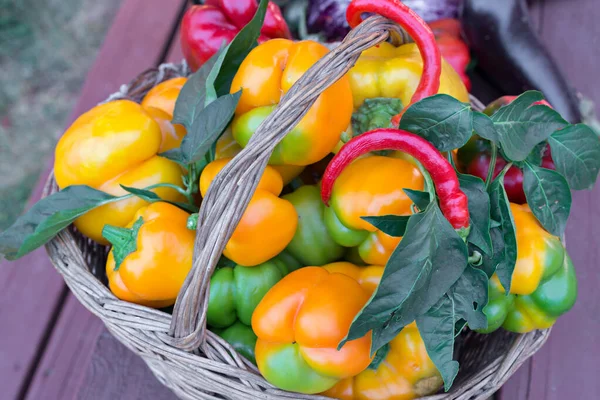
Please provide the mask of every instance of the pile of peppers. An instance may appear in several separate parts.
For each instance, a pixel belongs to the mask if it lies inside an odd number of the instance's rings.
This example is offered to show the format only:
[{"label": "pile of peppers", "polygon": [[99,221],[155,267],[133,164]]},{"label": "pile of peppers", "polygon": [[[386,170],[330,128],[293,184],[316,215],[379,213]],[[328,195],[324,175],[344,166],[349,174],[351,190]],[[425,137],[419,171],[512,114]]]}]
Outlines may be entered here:
[{"label": "pile of peppers", "polygon": [[[344,76],[320,94],[291,132],[276,145],[245,211],[225,245],[210,283],[206,316],[206,327],[229,343],[236,352],[255,365],[266,380],[280,389],[307,394],[321,394],[342,399],[410,399],[438,392],[444,383],[414,320],[373,355],[374,330],[344,343],[354,319],[375,294],[390,259],[403,238],[383,231],[362,217],[408,217],[421,211],[409,193],[430,190],[448,224],[465,240],[472,227],[468,200],[455,169],[486,179],[501,173],[507,163],[500,154],[492,154],[484,139],[475,136],[455,154],[443,154],[422,136],[399,128],[405,111],[419,101],[441,93],[464,103],[469,101],[464,59],[443,49],[448,46],[456,49],[457,27],[445,21],[429,26],[398,0],[352,0],[345,15],[351,28],[360,24],[364,14],[379,14],[400,24],[415,42],[396,46],[388,41],[364,52]],[[111,292],[121,300],[167,311],[174,305],[193,263],[199,207],[222,170],[252,141],[253,135],[299,78],[330,51],[325,45],[314,41],[294,41],[277,5],[269,3],[257,46],[243,59],[228,88],[231,95],[240,99],[231,109],[231,122],[214,141],[203,162],[184,165],[167,156],[185,142],[187,127],[174,122],[176,104],[187,78],[167,79],[149,91],[139,104],[131,100],[116,100],[97,106],[80,116],[67,130],[56,146],[54,172],[59,188],[64,191],[85,185],[110,199],[88,212],[73,213],[76,230],[99,244],[111,246],[106,260],[106,275]],[[501,328],[518,334],[551,327],[559,317],[572,308],[578,295],[574,267],[560,239],[545,230],[525,203],[522,172],[515,165],[507,171],[504,179],[516,230],[516,263],[510,286],[504,288],[498,276],[489,274],[489,300],[483,310],[488,328],[477,330],[484,335]],[[208,0],[188,8],[182,22],[182,47],[192,69],[198,69],[251,20],[259,5],[256,0]],[[505,97],[487,107],[488,116],[514,99]],[[542,166],[554,168],[550,152],[544,150]]]}]

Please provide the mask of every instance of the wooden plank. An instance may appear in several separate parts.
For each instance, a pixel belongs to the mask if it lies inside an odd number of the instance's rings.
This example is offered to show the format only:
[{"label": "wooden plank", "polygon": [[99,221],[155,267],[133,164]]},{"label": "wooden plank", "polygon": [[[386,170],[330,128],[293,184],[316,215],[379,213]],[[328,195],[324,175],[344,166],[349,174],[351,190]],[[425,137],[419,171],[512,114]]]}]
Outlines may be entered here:
[{"label": "wooden plank", "polygon": [[[23,388],[32,376],[29,398],[64,398],[75,392],[73,383],[82,377],[65,366],[76,360],[75,369],[90,360],[93,347],[92,335],[98,336],[101,330],[101,322],[70,297],[58,320],[57,327],[50,337],[47,352],[39,361],[36,354],[44,350],[46,328],[51,327],[65,285],[50,263],[44,250],[40,250],[18,262],[0,266],[0,288],[4,289],[0,295],[0,318],[3,322],[3,339],[0,343],[0,382],[3,388],[3,396],[14,398],[27,393]],[[89,72],[77,104],[74,109],[70,122],[83,112],[92,107],[120,86],[148,67],[159,63],[163,58],[182,8],[183,0],[167,2],[156,0],[124,0],[93,66]],[[37,200],[41,192],[41,182],[32,198]],[[48,392],[61,393],[61,397],[47,397]]]},{"label": "wooden plank", "polygon": [[156,379],[139,356],[130,351],[113,337],[108,331],[103,330],[96,342],[91,360],[89,364],[79,391],[74,398],[90,400],[110,400],[114,399],[141,400],[151,399],[156,400],[175,400],[176,396]]},{"label": "wooden plank", "polygon": [[[558,321],[547,344],[526,364],[515,375],[502,389],[502,398],[512,400],[534,400],[538,399],[555,400],[569,398],[580,399],[597,398],[600,391],[600,380],[596,379],[600,367],[600,360],[597,356],[600,346],[600,337],[596,334],[600,329],[600,294],[599,290],[600,276],[597,272],[600,249],[595,242],[600,232],[600,186],[596,185],[592,192],[578,192],[574,194],[570,221],[566,230],[567,248],[577,270],[579,285],[579,299],[573,310]],[[600,59],[597,52],[591,51],[600,36],[600,28],[597,24],[600,13],[596,0],[573,0],[569,2],[544,1],[541,30],[542,40],[560,65],[571,84],[596,102],[596,110],[600,113],[600,83],[596,78],[596,67]]]}]

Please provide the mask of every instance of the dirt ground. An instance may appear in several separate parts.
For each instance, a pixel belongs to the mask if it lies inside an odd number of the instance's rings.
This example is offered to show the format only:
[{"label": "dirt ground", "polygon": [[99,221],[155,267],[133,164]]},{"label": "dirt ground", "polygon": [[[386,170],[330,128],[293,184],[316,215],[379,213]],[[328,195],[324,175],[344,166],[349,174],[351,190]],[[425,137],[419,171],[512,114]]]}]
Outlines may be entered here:
[{"label": "dirt ground", "polygon": [[57,139],[62,133],[66,119],[76,100],[81,86],[117,10],[122,0],[45,0],[41,2],[32,0],[0,0],[0,231],[8,227],[22,210],[33,186],[51,154]]}]

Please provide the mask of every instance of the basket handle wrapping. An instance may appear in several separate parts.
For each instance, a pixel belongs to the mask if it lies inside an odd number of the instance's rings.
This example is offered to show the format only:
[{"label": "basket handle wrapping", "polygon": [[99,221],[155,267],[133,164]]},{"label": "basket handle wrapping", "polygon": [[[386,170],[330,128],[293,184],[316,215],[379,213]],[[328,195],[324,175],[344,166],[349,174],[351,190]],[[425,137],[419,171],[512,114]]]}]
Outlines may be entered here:
[{"label": "basket handle wrapping", "polygon": [[168,340],[170,345],[188,351],[193,351],[206,344],[206,314],[208,301],[210,278],[226,244],[240,220],[256,188],[274,148],[300,121],[322,92],[346,74],[355,63],[362,52],[388,39],[390,32],[396,33],[392,37],[403,37],[402,27],[381,16],[372,16],[360,24],[335,48],[316,63],[291,87],[271,114],[260,125],[245,148],[226,165],[213,181],[204,199],[199,214],[192,268],[181,289],[174,308]]}]

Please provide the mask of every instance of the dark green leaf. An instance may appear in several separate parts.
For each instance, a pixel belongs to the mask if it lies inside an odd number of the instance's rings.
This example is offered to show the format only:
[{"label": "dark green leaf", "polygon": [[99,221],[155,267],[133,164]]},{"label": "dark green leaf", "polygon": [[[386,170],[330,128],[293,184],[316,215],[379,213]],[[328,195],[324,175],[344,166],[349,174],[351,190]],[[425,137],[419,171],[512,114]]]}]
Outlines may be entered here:
[{"label": "dark green leaf", "polygon": [[422,99],[408,108],[404,113],[400,122],[400,128],[416,134],[426,139],[430,142],[440,151],[449,151],[461,147],[468,141],[472,134],[473,130],[473,121],[470,104],[461,102],[453,97],[443,94],[439,94]]},{"label": "dark green leaf", "polygon": [[467,250],[466,245],[442,214],[436,202],[432,202],[423,213],[415,214],[410,217],[405,235],[388,261],[380,284],[371,299],[355,319],[348,333],[347,340],[357,339],[373,329],[373,352],[385,344],[387,339],[430,308],[446,293],[462,274],[467,264]]},{"label": "dark green leaf", "polygon": [[457,173],[461,189],[467,195],[470,218],[470,232],[468,237],[468,241],[474,244],[486,254],[492,254],[492,246],[490,234],[490,200],[483,180],[475,176]]},{"label": "dark green leaf", "polygon": [[184,167],[188,167],[187,166],[186,160],[180,148],[173,148],[175,149],[168,150],[158,155],[173,161]]},{"label": "dark green leaf", "polygon": [[480,112],[472,111],[473,125],[473,129],[476,134],[483,138],[493,142],[498,143],[498,135],[491,119],[486,115]]},{"label": "dark green leaf", "polygon": [[490,214],[492,219],[500,223],[500,227],[492,228],[490,232],[493,246],[493,258],[483,257],[483,265],[482,269],[487,272],[491,270],[496,272],[504,288],[510,288],[513,273],[517,258],[517,247],[515,225],[511,210],[509,201],[504,186],[504,179],[505,171],[502,171],[496,178],[489,187],[490,201]]},{"label": "dark green leaf", "polygon": [[115,262],[114,270],[117,271],[126,257],[137,250],[137,239],[139,230],[144,222],[142,217],[138,217],[140,218],[133,224],[132,228],[117,227],[110,225],[105,225],[102,231],[102,235],[108,242],[112,244],[112,250]]},{"label": "dark green leaf", "polygon": [[228,125],[234,114],[238,102],[241,95],[241,91],[236,92],[238,93],[225,95],[212,102],[198,114],[198,118],[194,122],[191,129],[189,129],[181,144],[181,149],[184,159],[188,164],[201,160]]},{"label": "dark green leaf", "polygon": [[403,107],[401,100],[396,98],[373,98],[371,99],[366,99],[362,105],[353,114],[351,119],[353,136],[357,136],[371,130],[379,128],[392,128],[392,118],[401,112]]},{"label": "dark green leaf", "polygon": [[215,82],[221,70],[224,60],[228,53],[231,44],[228,45],[221,48],[217,55],[215,62],[213,67],[209,73],[206,79],[205,86],[205,94],[204,107],[206,107],[218,98],[217,91],[215,87]]},{"label": "dark green leaf", "polygon": [[566,179],[570,187],[575,190],[591,189],[596,181],[600,167],[600,141],[592,129],[586,125],[580,124],[569,126],[552,134],[548,141],[552,151],[552,156],[557,171],[561,173]]},{"label": "dark green leaf", "polygon": [[390,348],[389,344],[387,344],[383,346],[376,352],[376,354],[368,368],[375,371],[379,368],[380,364],[384,361],[388,354],[390,350]]},{"label": "dark green leaf", "polygon": [[423,340],[429,356],[432,360],[439,371],[444,381],[444,387],[447,392],[452,385],[459,369],[459,363],[453,359],[455,334],[455,325],[459,318],[456,313],[454,301],[452,297],[446,294],[430,309],[423,315],[417,317],[416,321],[419,332]]},{"label": "dark green leaf", "polygon": [[547,145],[547,141],[544,141],[535,146],[534,148],[528,156],[524,162],[520,162],[514,163],[520,168],[522,168],[525,161],[526,162],[537,166],[541,165],[544,153],[545,153]]},{"label": "dark green leaf", "polygon": [[207,62],[202,65],[200,69],[188,77],[186,82],[180,92],[177,98],[172,119],[173,123],[183,124],[189,130],[197,118],[197,114],[204,108],[206,93],[206,82],[208,77],[224,49],[211,57]]},{"label": "dark green leaf", "polygon": [[188,212],[193,213],[198,212],[198,208],[194,205],[186,203],[176,202],[171,201],[163,199],[154,192],[150,190],[134,188],[135,187],[129,187],[124,185],[120,185],[124,190],[136,196],[149,203],[159,202],[165,202],[176,206]]},{"label": "dark green leaf", "polygon": [[504,154],[510,161],[524,161],[536,145],[546,140],[554,132],[569,125],[556,111],[545,105],[530,105],[543,99],[542,93],[534,91],[527,91],[511,103],[501,108],[491,116]]},{"label": "dark green leaf", "polygon": [[9,228],[0,234],[0,253],[10,260],[17,259],[43,245],[51,239],[58,233],[69,225],[76,219],[96,207],[119,200],[119,198],[84,185],[77,185],[68,187],[37,202]]},{"label": "dark green leaf", "polygon": [[258,6],[256,13],[252,19],[247,25],[243,27],[230,44],[225,58],[223,62],[214,86],[217,90],[217,94],[221,96],[229,93],[233,78],[242,62],[250,52],[256,45],[261,32],[268,4],[268,0],[261,0]]},{"label": "dark green leaf", "polygon": [[571,203],[571,193],[567,182],[563,176],[555,171],[536,166],[526,163],[523,172],[523,188],[526,196],[527,202],[532,212],[545,229],[556,236],[560,236],[563,234],[570,211]]},{"label": "dark green leaf", "polygon": [[388,235],[395,237],[401,237],[404,235],[410,216],[388,215],[382,216],[370,216],[362,217],[360,218],[368,222],[379,230],[383,232]]},{"label": "dark green leaf", "polygon": [[455,310],[459,317],[467,321],[470,328],[474,330],[487,328],[487,319],[482,309],[487,305],[488,299],[488,277],[484,271],[468,265],[463,274],[449,291],[454,301]]},{"label": "dark green leaf", "polygon": [[430,198],[430,194],[427,192],[404,188],[403,190],[405,193],[413,202],[420,210],[425,210],[430,203],[431,202]]}]

